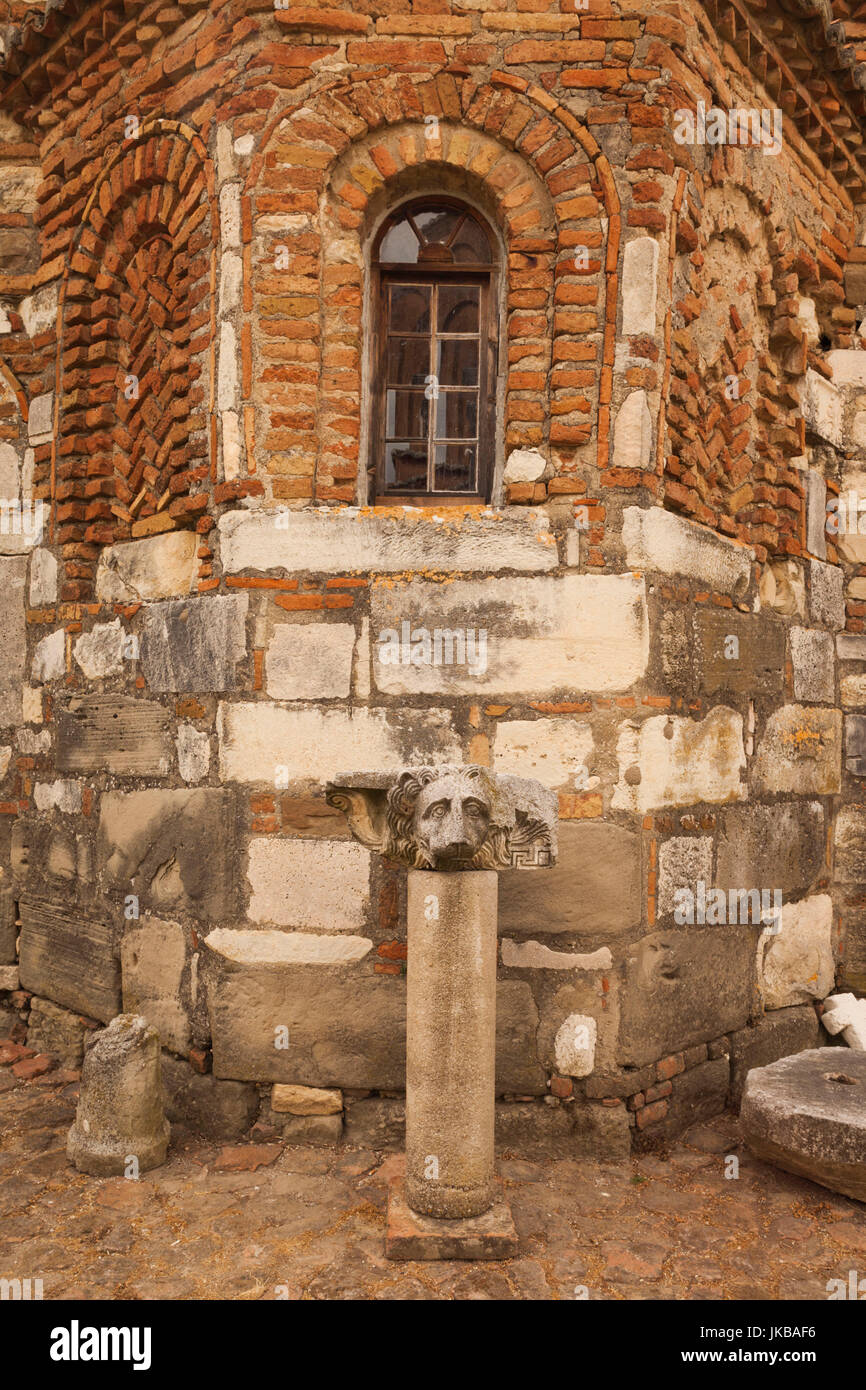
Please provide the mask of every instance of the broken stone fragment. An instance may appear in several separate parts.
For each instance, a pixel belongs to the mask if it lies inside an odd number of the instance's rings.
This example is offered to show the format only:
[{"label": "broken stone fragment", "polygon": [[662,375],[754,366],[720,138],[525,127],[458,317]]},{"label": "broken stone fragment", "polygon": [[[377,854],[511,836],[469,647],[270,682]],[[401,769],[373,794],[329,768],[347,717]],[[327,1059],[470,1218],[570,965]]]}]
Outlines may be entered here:
[{"label": "broken stone fragment", "polygon": [[164,1116],[159,1036],[140,1015],[120,1014],[97,1036],[85,1054],[77,1113],[67,1139],[67,1154],[78,1170],[98,1176],[122,1175],[135,1178],[142,1171],[159,1166],[165,1159],[171,1129]]},{"label": "broken stone fragment", "polygon": [[825,1029],[832,1035],[842,1034],[843,1039],[850,1048],[860,1051],[866,1051],[866,999],[859,999],[851,993],[829,996],[825,1001],[822,1022]]}]

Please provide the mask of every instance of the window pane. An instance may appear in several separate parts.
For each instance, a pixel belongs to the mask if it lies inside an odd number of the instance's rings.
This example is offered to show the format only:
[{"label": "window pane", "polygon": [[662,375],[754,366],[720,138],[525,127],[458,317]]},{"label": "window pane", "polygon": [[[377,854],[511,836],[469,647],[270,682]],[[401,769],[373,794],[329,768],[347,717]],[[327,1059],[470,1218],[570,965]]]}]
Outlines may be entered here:
[{"label": "window pane", "polygon": [[462,439],[475,439],[477,432],[477,392],[443,391],[438,397],[436,415],[436,434],[437,438]]},{"label": "window pane", "polygon": [[470,263],[486,265],[491,263],[491,251],[487,236],[480,225],[471,218],[467,217],[451,245],[454,262],[466,264]]},{"label": "window pane", "polygon": [[422,391],[404,391],[388,390],[386,394],[386,438],[426,439],[427,434],[429,403]]},{"label": "window pane", "polygon": [[463,213],[449,207],[436,207],[413,213],[413,218],[427,244],[434,243],[447,243]]},{"label": "window pane", "polygon": [[474,386],[478,384],[478,371],[479,345],[477,340],[468,339],[437,340],[436,346],[437,376],[442,385]]},{"label": "window pane", "polygon": [[439,288],[438,313],[438,333],[477,333],[479,329],[479,316],[480,290],[478,286],[461,286],[442,283]]},{"label": "window pane", "polygon": [[389,383],[407,385],[424,385],[430,370],[430,346],[429,339],[425,337],[402,338],[391,335],[388,341],[388,359],[387,374]]},{"label": "window pane", "polygon": [[435,446],[435,490],[440,491],[475,491],[475,470],[476,450],[475,445],[449,444]]},{"label": "window pane", "polygon": [[390,306],[389,327],[393,332],[420,333],[430,332],[430,308],[431,286],[420,285],[390,285]]},{"label": "window pane", "polygon": [[402,490],[427,491],[427,445],[407,443],[388,443],[385,448],[385,487]]},{"label": "window pane", "polygon": [[418,240],[412,228],[407,219],[403,219],[394,226],[387,232],[380,245],[379,258],[382,262],[403,263],[413,264],[417,262],[418,246]]}]

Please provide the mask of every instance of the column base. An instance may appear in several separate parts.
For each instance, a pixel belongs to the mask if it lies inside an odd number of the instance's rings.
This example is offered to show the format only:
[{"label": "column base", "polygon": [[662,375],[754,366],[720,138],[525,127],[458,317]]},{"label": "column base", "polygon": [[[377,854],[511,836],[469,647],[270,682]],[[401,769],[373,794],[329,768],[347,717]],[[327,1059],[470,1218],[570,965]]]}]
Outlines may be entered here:
[{"label": "column base", "polygon": [[417,1213],[407,1204],[403,1178],[395,1178],[389,1188],[385,1249],[386,1257],[393,1260],[412,1261],[437,1260],[463,1260],[484,1261],[514,1258],[518,1252],[518,1236],[500,1180],[495,1180],[496,1194],[493,1204],[488,1211],[477,1217],[452,1219],[436,1218]]}]

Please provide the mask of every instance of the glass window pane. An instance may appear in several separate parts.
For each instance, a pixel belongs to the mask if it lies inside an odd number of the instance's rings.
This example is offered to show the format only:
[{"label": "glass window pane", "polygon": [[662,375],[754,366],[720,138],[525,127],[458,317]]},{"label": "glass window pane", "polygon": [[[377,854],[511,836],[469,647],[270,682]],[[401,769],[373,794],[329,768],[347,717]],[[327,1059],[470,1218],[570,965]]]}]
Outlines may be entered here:
[{"label": "glass window pane", "polygon": [[449,207],[433,207],[422,211],[413,212],[413,218],[426,243],[447,243],[463,213]]},{"label": "glass window pane", "polygon": [[479,343],[477,339],[442,339],[436,341],[436,359],[437,365],[436,376],[442,385],[474,386],[478,384]]},{"label": "glass window pane", "polygon": [[389,443],[385,447],[385,484],[387,488],[398,490],[425,491],[427,487],[427,449],[425,444],[404,443]]},{"label": "glass window pane", "polygon": [[436,438],[463,439],[474,439],[477,434],[477,392],[442,391],[438,397],[436,413]]},{"label": "glass window pane", "polygon": [[386,437],[392,439],[396,438],[409,439],[426,439],[429,414],[429,403],[422,391],[404,391],[388,390],[386,394]]},{"label": "glass window pane", "polygon": [[435,445],[435,479],[434,486],[437,491],[458,491],[475,492],[475,482],[476,449],[474,445],[457,444]]},{"label": "glass window pane", "polygon": [[388,361],[387,370],[388,382],[392,384],[413,385],[423,386],[430,371],[430,346],[429,339],[424,337],[398,337],[393,335],[388,338]]},{"label": "glass window pane", "polygon": [[417,238],[410,224],[407,219],[403,219],[390,229],[384,237],[380,245],[379,256],[380,261],[384,262],[416,264],[419,246]]},{"label": "glass window pane", "polygon": [[392,285],[388,288],[390,293],[389,310],[389,327],[392,332],[417,333],[430,332],[430,308],[431,286],[419,284],[417,285]]},{"label": "glass window pane", "polygon": [[444,283],[439,285],[438,312],[438,333],[477,333],[479,329],[480,286],[461,286]]},{"label": "glass window pane", "polygon": [[451,249],[454,261],[458,263],[488,265],[492,258],[488,237],[480,225],[470,217],[467,217],[452,243]]}]

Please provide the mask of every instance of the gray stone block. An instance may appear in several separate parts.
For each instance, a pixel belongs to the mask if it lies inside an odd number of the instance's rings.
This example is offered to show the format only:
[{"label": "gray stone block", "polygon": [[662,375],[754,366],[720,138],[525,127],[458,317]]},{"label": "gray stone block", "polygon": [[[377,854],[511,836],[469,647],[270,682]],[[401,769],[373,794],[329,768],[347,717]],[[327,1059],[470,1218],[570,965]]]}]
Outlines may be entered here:
[{"label": "gray stone block", "polygon": [[341,1115],[328,1115],[326,1116],[284,1116],[282,1126],[282,1138],[289,1144],[320,1146],[331,1146],[339,1143],[343,1136],[343,1120]]},{"label": "gray stone block", "polygon": [[566,1105],[549,1106],[542,1103],[497,1103],[495,1114],[495,1136],[497,1153],[505,1152],[530,1159],[546,1158],[583,1157],[598,1159],[620,1159],[628,1156],[631,1145],[631,1135],[625,1106],[610,1107],[576,1101]]},{"label": "gray stone block", "polygon": [[656,932],[641,938],[627,962],[626,985],[622,994],[618,1062],[639,1067],[662,1056],[744,1026],[755,1006],[757,927],[730,925],[704,929],[695,927]]},{"label": "gray stone block", "polygon": [[25,584],[27,567],[27,556],[0,557],[0,631],[3,635],[3,659],[0,665],[0,728],[20,724],[22,717],[22,691],[26,666]]},{"label": "gray stone block", "polygon": [[166,1116],[172,1122],[180,1122],[211,1140],[228,1140],[238,1138],[247,1133],[254,1122],[259,1108],[258,1090],[254,1084],[219,1079],[211,1073],[199,1074],[189,1064],[162,1051],[162,1072]]},{"label": "gray stone block", "polygon": [[27,1039],[27,1045],[38,1053],[48,1054],[59,1059],[65,1067],[79,1068],[83,1058],[85,1043],[89,1030],[80,1016],[45,999],[35,997],[31,1000]]},{"label": "gray stone block", "polygon": [[499,930],[502,935],[568,932],[587,937],[619,935],[635,927],[641,920],[640,842],[638,834],[613,824],[565,822],[559,824],[558,862],[542,873],[504,872],[499,875]]},{"label": "gray stone block", "polygon": [[766,1066],[784,1057],[818,1047],[822,1039],[821,1029],[813,1005],[807,1004],[771,1011],[755,1024],[733,1033],[731,1037],[731,1100],[736,1109],[740,1106],[747,1075],[752,1069]]},{"label": "gray stone block", "polygon": [[734,610],[710,610],[699,611],[695,619],[696,652],[702,674],[703,688],[709,693],[725,690],[751,695],[778,693],[782,688],[785,660],[785,630],[783,624],[763,616],[742,614]]},{"label": "gray stone block", "polygon": [[7,965],[14,964],[17,960],[17,937],[18,931],[16,917],[15,895],[12,887],[0,889],[0,965]]},{"label": "gray stone block", "polygon": [[239,683],[235,665],[246,654],[246,636],[245,625],[248,606],[248,594],[204,596],[152,604],[144,610],[142,620],[142,669],[149,688],[156,692],[190,692],[223,691],[236,689]]},{"label": "gray stone block", "polygon": [[741,1128],[748,1147],[759,1158],[862,1202],[866,1202],[866,1052],[828,1048],[819,1048],[779,1060],[772,1065],[752,1070],[747,1077],[741,1112]]},{"label": "gray stone block", "polygon": [[846,769],[849,774],[858,777],[866,777],[866,715],[856,714],[845,714],[845,747]]},{"label": "gray stone block", "polygon": [[804,893],[821,874],[825,850],[824,812],[820,802],[799,800],[768,805],[756,804],[725,809],[717,850],[716,885],[723,889],[780,889],[785,896]]},{"label": "gray stone block", "polygon": [[380,1097],[370,1097],[355,1100],[346,1104],[344,1127],[345,1142],[355,1147],[372,1149],[376,1151],[388,1149],[402,1150],[405,1145],[405,1104],[402,1100]]}]

